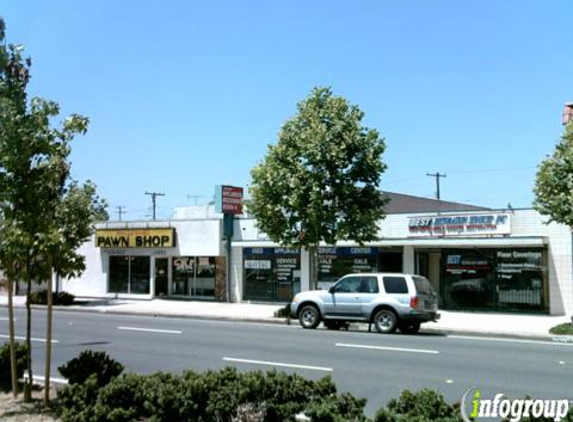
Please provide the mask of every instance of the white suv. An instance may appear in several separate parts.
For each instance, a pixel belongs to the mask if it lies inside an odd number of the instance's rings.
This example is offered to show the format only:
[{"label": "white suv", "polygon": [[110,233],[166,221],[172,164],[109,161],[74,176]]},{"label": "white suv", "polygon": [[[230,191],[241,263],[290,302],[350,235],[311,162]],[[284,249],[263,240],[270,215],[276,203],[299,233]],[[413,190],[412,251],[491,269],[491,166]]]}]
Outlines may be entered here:
[{"label": "white suv", "polygon": [[316,328],[322,320],[327,328],[337,329],[350,322],[361,322],[372,323],[379,333],[393,333],[398,327],[402,333],[417,333],[422,322],[438,321],[438,296],[431,284],[426,278],[418,275],[395,273],[361,273],[345,275],[328,290],[322,290],[301,292],[295,296],[290,306],[292,316],[299,319],[301,326],[308,329]]}]

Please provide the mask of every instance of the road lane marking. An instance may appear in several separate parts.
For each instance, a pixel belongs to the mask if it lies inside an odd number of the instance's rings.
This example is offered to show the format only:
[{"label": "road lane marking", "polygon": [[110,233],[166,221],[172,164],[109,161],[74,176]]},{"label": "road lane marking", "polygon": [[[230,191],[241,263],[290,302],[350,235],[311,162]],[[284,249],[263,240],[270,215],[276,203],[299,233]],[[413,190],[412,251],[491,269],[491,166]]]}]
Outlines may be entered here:
[{"label": "road lane marking", "polygon": [[[36,342],[41,342],[46,343],[47,341],[46,339],[38,338],[32,338],[29,340]],[[14,338],[17,340],[26,340],[26,338],[22,336],[15,336]],[[2,338],[9,339],[9,335],[6,335],[0,334],[0,338]],[[52,339],[52,343],[58,343],[58,340]]]},{"label": "road lane marking", "polygon": [[489,341],[506,342],[518,343],[529,344],[541,344],[550,345],[567,346],[572,347],[573,343],[562,342],[554,341],[555,342],[522,339],[501,338],[493,337],[487,337],[456,335],[447,335],[447,338],[467,340]]},{"label": "road lane marking", "polygon": [[267,361],[257,360],[242,359],[236,358],[224,357],[222,360],[230,362],[243,363],[262,365],[271,366],[284,367],[300,369],[304,369],[315,370],[319,371],[332,372],[333,370],[332,368],[326,367],[313,366],[296,364],[284,363]]},{"label": "road lane marking", "polygon": [[[9,321],[9,318],[7,317],[0,317],[0,321]],[[15,318],[12,320],[15,322],[18,320]]]},{"label": "road lane marking", "polygon": [[[50,381],[51,383],[64,384],[68,384],[68,380],[63,378],[51,377],[50,376]],[[45,377],[36,375],[32,375],[34,376],[32,378],[34,382],[44,384],[45,382]],[[25,372],[23,377],[24,379],[28,379],[28,374],[26,373]]]},{"label": "road lane marking", "polygon": [[353,344],[339,343],[334,344],[338,347],[356,348],[365,349],[385,351],[408,352],[412,353],[433,354],[439,354],[440,352],[436,350],[418,349],[405,348],[389,347],[377,346],[363,345]]},{"label": "road lane marking", "polygon": [[120,330],[136,331],[145,332],[161,333],[166,334],[181,334],[184,332],[177,330],[170,330],[158,329],[146,328],[134,327],[122,326],[118,326],[117,329]]}]

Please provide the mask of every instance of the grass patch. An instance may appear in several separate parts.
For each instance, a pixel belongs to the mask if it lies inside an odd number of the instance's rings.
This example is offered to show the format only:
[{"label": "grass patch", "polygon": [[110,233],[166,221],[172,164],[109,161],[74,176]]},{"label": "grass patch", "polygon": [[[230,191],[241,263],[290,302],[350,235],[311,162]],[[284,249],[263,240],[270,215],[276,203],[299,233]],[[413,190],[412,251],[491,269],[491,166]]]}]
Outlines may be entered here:
[{"label": "grass patch", "polygon": [[573,324],[571,323],[564,323],[553,327],[548,331],[552,334],[561,335],[573,335]]}]

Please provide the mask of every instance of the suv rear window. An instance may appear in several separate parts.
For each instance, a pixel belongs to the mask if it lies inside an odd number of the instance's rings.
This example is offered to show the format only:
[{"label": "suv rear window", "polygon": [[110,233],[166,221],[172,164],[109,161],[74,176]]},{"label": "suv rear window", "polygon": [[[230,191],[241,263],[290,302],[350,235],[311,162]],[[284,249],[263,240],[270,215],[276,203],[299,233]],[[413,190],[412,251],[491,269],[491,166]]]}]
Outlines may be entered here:
[{"label": "suv rear window", "polygon": [[418,276],[412,276],[413,280],[418,294],[434,294],[434,290],[432,285],[431,284],[426,278]]},{"label": "suv rear window", "polygon": [[393,276],[383,277],[383,282],[386,293],[391,294],[408,294],[408,288],[404,277]]}]

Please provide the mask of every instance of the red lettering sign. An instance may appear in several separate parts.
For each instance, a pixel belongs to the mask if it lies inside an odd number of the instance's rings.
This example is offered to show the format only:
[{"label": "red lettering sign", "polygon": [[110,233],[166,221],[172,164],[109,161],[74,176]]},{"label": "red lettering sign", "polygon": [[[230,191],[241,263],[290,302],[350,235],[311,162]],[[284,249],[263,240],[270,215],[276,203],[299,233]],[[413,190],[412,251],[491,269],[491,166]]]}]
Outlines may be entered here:
[{"label": "red lettering sign", "polygon": [[241,187],[226,186],[222,186],[222,209],[223,213],[228,214],[242,214],[243,188]]}]

